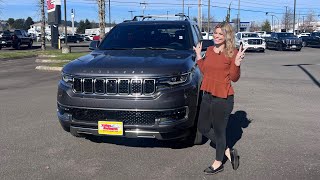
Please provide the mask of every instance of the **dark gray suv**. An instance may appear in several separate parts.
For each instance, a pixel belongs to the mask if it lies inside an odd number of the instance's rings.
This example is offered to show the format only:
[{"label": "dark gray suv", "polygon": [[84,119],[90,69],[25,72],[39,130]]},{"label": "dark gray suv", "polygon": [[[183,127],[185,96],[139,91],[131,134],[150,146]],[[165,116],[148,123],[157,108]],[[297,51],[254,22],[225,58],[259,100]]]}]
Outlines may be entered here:
[{"label": "dark gray suv", "polygon": [[200,41],[204,41],[204,50],[213,41],[206,41],[202,39],[199,29],[195,23],[190,21],[184,16],[179,20],[150,20],[146,17],[139,21],[135,19],[121,23],[114,27],[101,42],[92,42],[90,48],[94,50],[89,54],[73,61],[63,67],[62,78],[59,82],[57,95],[58,117],[64,130],[69,131],[75,136],[80,136],[84,134],[107,136],[119,136],[133,138],[154,138],[162,140],[177,139],[183,139],[197,143],[201,142],[201,136],[197,132],[196,119],[200,96],[201,73],[196,65],[193,46]]}]

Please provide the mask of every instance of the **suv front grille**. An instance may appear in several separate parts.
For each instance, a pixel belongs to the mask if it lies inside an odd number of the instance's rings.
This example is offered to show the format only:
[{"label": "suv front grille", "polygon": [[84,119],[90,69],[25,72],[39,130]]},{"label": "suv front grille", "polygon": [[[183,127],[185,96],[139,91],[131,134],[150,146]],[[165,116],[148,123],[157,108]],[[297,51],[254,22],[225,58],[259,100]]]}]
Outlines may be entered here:
[{"label": "suv front grille", "polygon": [[154,93],[155,91],[155,80],[153,79],[117,79],[99,78],[95,79],[91,78],[74,78],[73,81],[73,91],[76,93],[94,94],[93,93],[97,94],[118,95],[116,94],[125,95],[150,95]]},{"label": "suv front grille", "polygon": [[258,45],[262,44],[262,40],[260,39],[249,39],[248,42],[248,44],[253,45]]},{"label": "suv front grille", "polygon": [[68,113],[71,113],[74,120],[77,121],[84,121],[95,122],[107,120],[114,121],[120,121],[124,123],[124,125],[154,125],[157,118],[166,118],[174,120],[179,120],[185,118],[187,115],[187,111],[185,107],[181,108],[163,111],[128,111],[120,110],[122,111],[110,110],[103,110],[83,109],[73,108],[68,110]]}]

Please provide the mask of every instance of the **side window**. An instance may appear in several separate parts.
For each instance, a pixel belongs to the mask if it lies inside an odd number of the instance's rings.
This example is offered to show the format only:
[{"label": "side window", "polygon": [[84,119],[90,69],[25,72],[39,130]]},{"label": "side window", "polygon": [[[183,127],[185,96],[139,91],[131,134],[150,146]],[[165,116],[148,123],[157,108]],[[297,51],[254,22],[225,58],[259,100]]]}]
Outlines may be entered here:
[{"label": "side window", "polygon": [[194,25],[194,27],[199,39],[202,39],[202,37],[198,26],[196,25]]},{"label": "side window", "polygon": [[237,39],[241,39],[241,33],[238,33],[237,35]]},{"label": "side window", "polygon": [[18,35],[22,35],[21,32],[22,31],[16,30],[15,29],[14,34]]},{"label": "side window", "polygon": [[193,27],[195,26],[191,26],[193,39],[194,43],[194,45],[198,43],[199,39],[198,35],[195,28]]}]

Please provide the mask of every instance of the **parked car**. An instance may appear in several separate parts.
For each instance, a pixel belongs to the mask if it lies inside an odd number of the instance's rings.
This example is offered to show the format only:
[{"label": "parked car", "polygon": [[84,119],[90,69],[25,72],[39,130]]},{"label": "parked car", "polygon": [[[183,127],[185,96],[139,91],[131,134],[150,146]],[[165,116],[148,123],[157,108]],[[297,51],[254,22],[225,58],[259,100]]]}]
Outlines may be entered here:
[{"label": "parked car", "polygon": [[[82,37],[77,35],[67,35],[67,42],[79,43],[84,41]],[[65,43],[65,36],[61,36],[60,39],[61,43]]]},{"label": "parked car", "polygon": [[318,46],[319,48],[320,44],[320,32],[312,32],[310,35],[310,36],[305,37],[301,37],[302,41],[303,41],[302,46],[307,46],[314,47]]},{"label": "parked car", "polygon": [[213,33],[211,32],[207,33],[209,32],[201,32],[202,37],[203,39],[207,39],[212,40],[213,38]]},{"label": "parked car", "polygon": [[258,37],[265,38],[270,37],[271,36],[271,32],[261,31],[256,31],[256,33],[260,36]]},{"label": "parked car", "polygon": [[299,37],[297,38],[306,37],[310,36],[310,33],[302,33],[296,36]]},{"label": "parked car", "polygon": [[275,49],[279,51],[286,50],[293,50],[300,51],[302,48],[302,39],[297,37],[292,33],[283,32],[280,32],[276,33],[272,33],[270,38],[266,38],[266,48],[269,49]]},{"label": "parked car", "polygon": [[89,54],[79,58],[65,65],[62,70],[62,77],[58,84],[57,103],[57,114],[63,129],[75,136],[86,134],[102,136],[115,136],[135,138],[154,138],[162,140],[174,139],[187,140],[184,142],[200,143],[202,135],[197,130],[197,114],[202,95],[200,91],[200,86],[202,77],[199,69],[196,65],[193,48],[199,41],[203,41],[203,51],[212,44],[213,40],[201,40],[199,28],[195,22],[191,21],[185,16],[180,15],[186,20],[174,20],[126,21],[115,26],[106,36],[102,42],[92,41],[89,48],[94,50]]},{"label": "parked car", "polygon": [[2,31],[4,32],[0,33],[0,50],[3,47],[11,47],[13,43],[13,32],[9,31]]},{"label": "parked car", "polygon": [[266,48],[265,40],[258,35],[257,33],[251,32],[240,32],[235,35],[235,42],[236,46],[239,50],[239,48],[242,44],[244,48],[247,48],[247,50],[250,50],[264,52]]},{"label": "parked car", "polygon": [[31,48],[33,44],[33,40],[31,36],[24,30],[21,30],[18,29],[14,30],[12,38],[13,44],[12,42],[12,47],[16,49],[20,49],[22,45],[27,45],[29,49],[30,48]]}]

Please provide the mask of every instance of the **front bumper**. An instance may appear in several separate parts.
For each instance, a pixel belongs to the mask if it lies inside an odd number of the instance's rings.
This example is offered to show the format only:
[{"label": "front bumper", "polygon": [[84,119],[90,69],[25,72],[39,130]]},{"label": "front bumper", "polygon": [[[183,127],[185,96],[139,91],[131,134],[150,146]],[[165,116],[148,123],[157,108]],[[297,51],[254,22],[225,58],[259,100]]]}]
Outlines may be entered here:
[{"label": "front bumper", "polygon": [[265,44],[257,45],[244,44],[243,48],[247,48],[247,50],[257,51],[261,51],[266,49],[266,45]]},{"label": "front bumper", "polygon": [[[98,121],[102,120],[119,121],[123,121],[124,132],[123,137],[132,138],[155,138],[161,140],[175,139],[185,137],[189,135],[190,129],[194,126],[197,109],[198,91],[198,87],[191,83],[185,86],[168,89],[159,93],[154,97],[144,98],[136,98],[132,97],[122,98],[113,97],[97,98],[93,97],[79,96],[76,94],[68,87],[64,83],[60,82],[58,88],[58,97],[57,95],[58,106],[57,115],[61,124],[63,127],[72,129],[79,133],[100,136],[98,132]],[[186,113],[182,116],[161,115],[162,112],[166,112],[163,114],[173,114]],[[75,113],[74,111],[89,114],[86,117]],[[129,114],[124,117],[116,113],[124,113]],[[142,120],[137,121],[137,116],[145,118]],[[148,112],[146,116],[142,114]],[[147,115],[151,113],[156,115]],[[148,119],[150,116],[153,120]]]},{"label": "front bumper", "polygon": [[289,50],[293,50],[300,49],[302,48],[302,44],[282,44],[283,49]]}]

